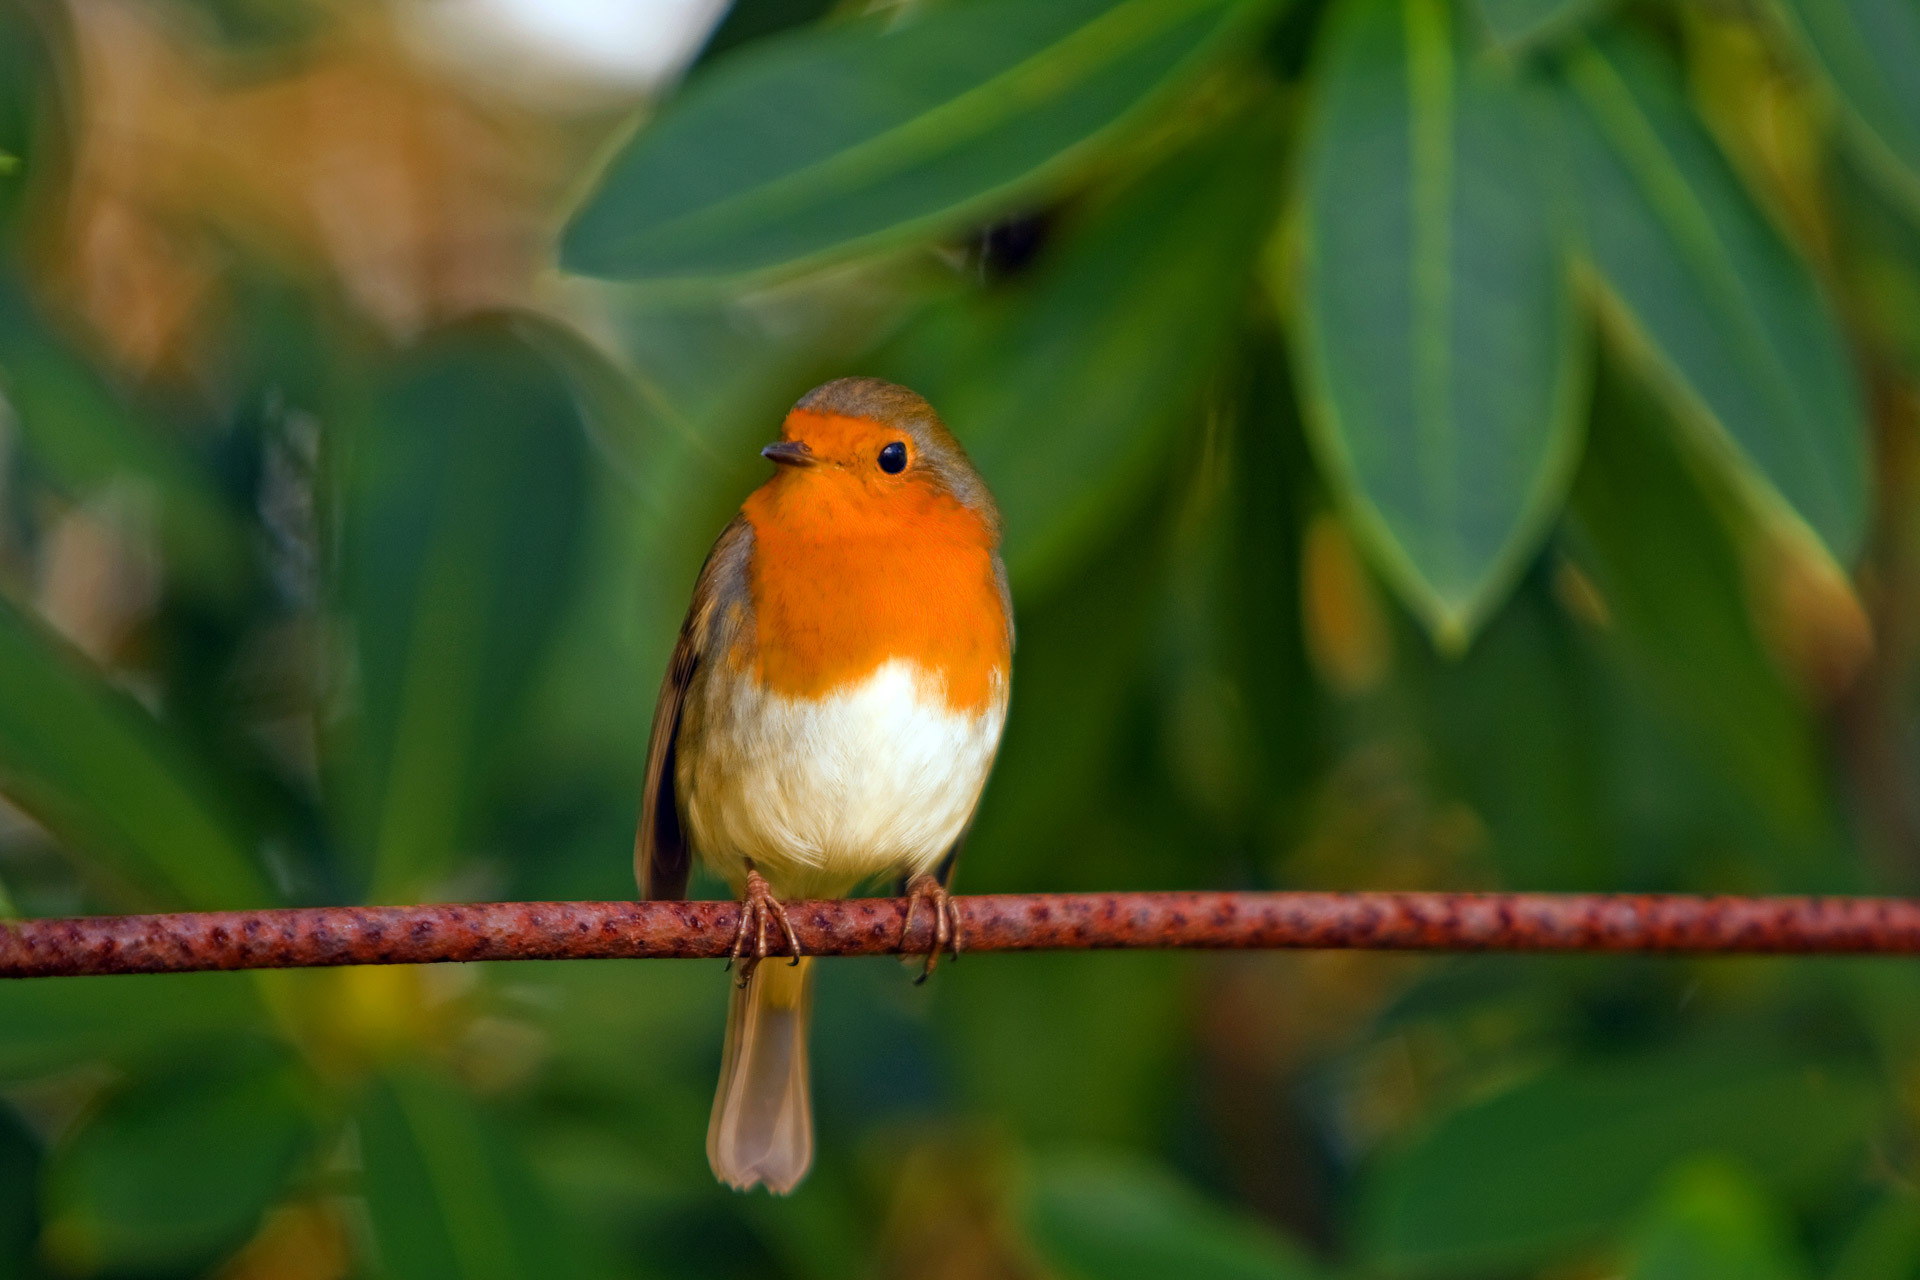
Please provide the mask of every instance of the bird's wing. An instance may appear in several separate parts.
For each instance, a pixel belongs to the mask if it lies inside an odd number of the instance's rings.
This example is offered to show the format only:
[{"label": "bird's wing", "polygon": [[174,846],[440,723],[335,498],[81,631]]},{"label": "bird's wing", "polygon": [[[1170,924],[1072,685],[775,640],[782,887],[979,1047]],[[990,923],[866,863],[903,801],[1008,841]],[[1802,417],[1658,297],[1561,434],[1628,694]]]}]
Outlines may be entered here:
[{"label": "bird's wing", "polygon": [[645,773],[641,818],[635,841],[635,874],[644,899],[678,899],[684,897],[692,860],[680,819],[675,780],[676,745],[686,693],[703,658],[715,650],[716,633],[740,616],[730,608],[746,600],[746,573],[753,531],[743,516],[736,516],[718,538],[702,569],[657,698]]}]

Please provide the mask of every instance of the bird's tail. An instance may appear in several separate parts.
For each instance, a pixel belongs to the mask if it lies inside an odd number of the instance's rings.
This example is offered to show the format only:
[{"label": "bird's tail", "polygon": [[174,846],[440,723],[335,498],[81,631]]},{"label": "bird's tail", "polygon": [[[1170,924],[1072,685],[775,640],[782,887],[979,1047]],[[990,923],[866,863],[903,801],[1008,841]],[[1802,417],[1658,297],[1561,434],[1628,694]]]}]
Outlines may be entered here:
[{"label": "bird's tail", "polygon": [[808,1171],[813,1149],[807,1041],[812,985],[812,960],[803,958],[797,966],[770,957],[756,967],[745,985],[732,990],[719,1083],[710,1121],[707,1148],[711,1169],[721,1181],[741,1191],[761,1183],[776,1195],[791,1191]]}]

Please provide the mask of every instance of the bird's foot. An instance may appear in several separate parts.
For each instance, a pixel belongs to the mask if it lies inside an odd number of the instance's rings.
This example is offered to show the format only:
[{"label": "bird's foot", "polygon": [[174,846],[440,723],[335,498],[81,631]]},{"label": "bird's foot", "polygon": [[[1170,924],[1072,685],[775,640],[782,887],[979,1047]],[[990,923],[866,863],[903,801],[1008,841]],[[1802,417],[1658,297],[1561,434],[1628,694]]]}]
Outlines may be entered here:
[{"label": "bird's foot", "polygon": [[769,955],[768,928],[770,919],[778,924],[792,956],[791,964],[797,965],[803,952],[792,924],[783,905],[775,896],[765,878],[749,865],[739,921],[729,952],[728,967],[740,962],[738,985],[745,987],[755,968]]},{"label": "bird's foot", "polygon": [[916,985],[924,983],[934,970],[941,952],[946,950],[957,962],[964,940],[963,924],[957,908],[946,888],[933,875],[922,873],[911,878],[907,887],[908,903],[902,930],[902,945],[910,934],[916,910],[924,900],[932,909],[934,921],[934,943],[926,955],[923,971],[915,980]]}]

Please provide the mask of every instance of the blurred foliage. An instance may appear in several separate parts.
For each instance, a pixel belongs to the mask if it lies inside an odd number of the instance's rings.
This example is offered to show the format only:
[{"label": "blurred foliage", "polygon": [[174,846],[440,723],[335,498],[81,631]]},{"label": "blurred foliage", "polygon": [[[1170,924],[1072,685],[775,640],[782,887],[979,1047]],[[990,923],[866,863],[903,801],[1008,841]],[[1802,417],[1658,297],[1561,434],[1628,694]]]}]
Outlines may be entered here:
[{"label": "blurred foliage", "polygon": [[[374,0],[0,0],[0,909],[31,914],[350,901],[623,896],[652,695],[701,555],[765,466],[755,454],[797,395],[830,376],[878,373],[926,392],[971,450],[1003,503],[1021,646],[1008,739],[960,874],[970,890],[1323,887],[1915,892],[1920,880],[1920,18],[1912,0],[1057,0],[735,0],[675,88],[538,95]],[[819,1167],[793,1198],[736,1197],[713,1184],[702,1155],[725,983],[707,966],[595,964],[38,981],[0,988],[0,1277],[1135,1277],[1577,1277],[1881,1280],[1919,1274],[1920,983],[1902,963],[1093,954],[973,957],[919,989],[891,962],[824,965],[815,1038]]]}]

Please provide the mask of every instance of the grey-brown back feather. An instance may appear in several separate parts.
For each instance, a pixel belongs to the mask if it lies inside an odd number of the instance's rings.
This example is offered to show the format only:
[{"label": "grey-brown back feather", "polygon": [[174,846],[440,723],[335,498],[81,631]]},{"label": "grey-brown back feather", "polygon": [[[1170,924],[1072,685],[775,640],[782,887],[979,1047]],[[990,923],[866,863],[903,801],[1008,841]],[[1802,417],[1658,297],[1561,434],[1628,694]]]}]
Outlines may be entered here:
[{"label": "grey-brown back feather", "polygon": [[635,839],[635,874],[644,899],[678,899],[684,897],[691,866],[691,854],[681,822],[675,779],[676,745],[687,693],[702,662],[731,643],[732,626],[743,624],[752,609],[746,578],[753,540],[751,525],[738,514],[721,533],[703,566],[657,698],[644,777],[641,819]]}]

